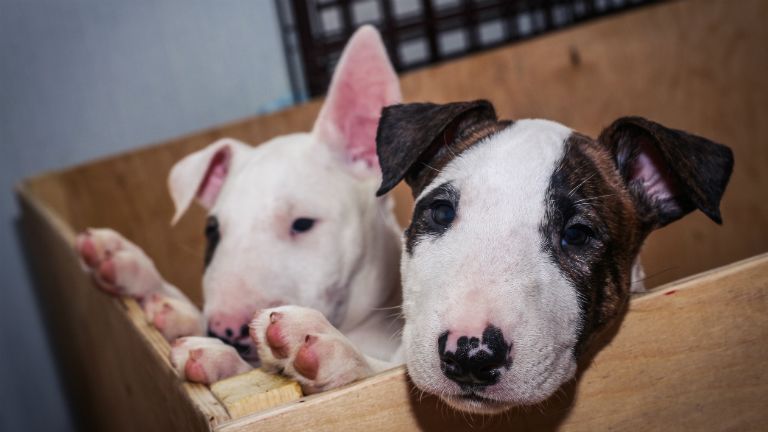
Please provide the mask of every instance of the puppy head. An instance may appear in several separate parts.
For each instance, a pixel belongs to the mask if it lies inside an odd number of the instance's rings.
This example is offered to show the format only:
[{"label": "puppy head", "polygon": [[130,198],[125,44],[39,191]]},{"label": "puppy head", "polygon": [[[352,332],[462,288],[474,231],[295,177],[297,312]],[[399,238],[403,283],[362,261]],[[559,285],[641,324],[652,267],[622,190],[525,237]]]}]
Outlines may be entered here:
[{"label": "puppy head", "polygon": [[222,139],[178,162],[169,175],[169,188],[176,207],[175,223],[195,200],[209,211],[205,232],[207,240],[204,280],[204,311],[210,333],[237,347],[245,357],[255,356],[246,326],[258,310],[288,303],[312,307],[324,313],[332,323],[342,327],[354,325],[388,293],[367,280],[387,280],[376,273],[392,265],[396,268],[399,242],[390,199],[376,199],[374,193],[380,179],[380,170],[375,150],[375,132],[382,107],[400,101],[399,85],[378,33],[367,25],[353,36],[342,56],[327,97],[311,133],[299,133],[279,137],[254,148],[233,139]]},{"label": "puppy head", "polygon": [[719,224],[719,203],[732,169],[733,159],[728,147],[636,117],[618,119],[595,140],[547,120],[498,121],[488,101],[446,104],[410,104],[385,108],[376,139],[383,172],[382,195],[403,179],[411,186],[416,201],[411,223],[406,231],[402,267],[405,325],[403,337],[409,372],[416,386],[442,397],[448,404],[465,411],[492,413],[517,405],[529,405],[545,400],[576,373],[577,360],[592,337],[620,314],[628,301],[633,263],[647,234],[698,208]]}]

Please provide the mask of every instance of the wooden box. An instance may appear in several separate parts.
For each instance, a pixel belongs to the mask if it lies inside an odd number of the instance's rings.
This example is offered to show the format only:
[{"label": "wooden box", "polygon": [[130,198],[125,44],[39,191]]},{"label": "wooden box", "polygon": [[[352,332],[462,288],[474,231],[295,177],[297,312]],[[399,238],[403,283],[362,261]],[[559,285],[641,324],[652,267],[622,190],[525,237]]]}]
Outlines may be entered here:
[{"label": "wooden box", "polygon": [[[402,84],[407,101],[448,101],[484,98],[492,100],[503,118],[543,117],[553,119],[593,136],[619,115],[637,114],[726,143],[735,150],[736,168],[722,206],[725,225],[719,228],[698,213],[653,235],[642,254],[652,287],[705,271],[703,275],[668,284],[633,301],[622,326],[611,334],[576,383],[570,384],[547,404],[491,418],[473,417],[452,412],[432,397],[422,395],[410,385],[401,367],[352,385],[249,415],[234,415],[204,386],[181,382],[168,363],[169,344],[145,322],[135,302],[115,299],[97,290],[80,268],[71,246],[76,232],[90,226],[112,226],[145,249],[163,274],[199,304],[204,213],[197,208],[172,229],[168,224],[173,210],[164,185],[169,167],[184,155],[226,135],[256,144],[278,134],[309,129],[320,105],[315,101],[273,115],[251,118],[111,158],[28,179],[18,187],[26,249],[68,395],[82,427],[103,430],[209,430],[232,431],[255,430],[519,430],[638,430],[647,429],[744,430],[765,427],[768,416],[768,255],[754,256],[768,250],[768,60],[765,44],[768,39],[768,3],[761,1],[694,0],[667,2],[403,76]],[[407,222],[411,203],[407,189],[396,189],[400,221]]]}]

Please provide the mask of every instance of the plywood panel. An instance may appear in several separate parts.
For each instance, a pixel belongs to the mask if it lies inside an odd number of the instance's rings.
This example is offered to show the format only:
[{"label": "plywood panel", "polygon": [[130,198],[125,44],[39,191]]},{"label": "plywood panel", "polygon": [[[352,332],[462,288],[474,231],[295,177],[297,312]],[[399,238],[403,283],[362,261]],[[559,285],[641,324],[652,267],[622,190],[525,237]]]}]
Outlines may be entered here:
[{"label": "plywood panel", "polygon": [[97,290],[89,277],[81,270],[73,248],[74,232],[23,189],[21,195],[26,252],[33,272],[49,333],[68,392],[69,400],[76,410],[79,427],[90,430],[130,431],[141,430],[145,431],[181,429],[204,431],[230,417],[204,385],[183,384],[168,362],[169,346],[158,332],[147,323],[140,308],[133,300],[123,301]]}]

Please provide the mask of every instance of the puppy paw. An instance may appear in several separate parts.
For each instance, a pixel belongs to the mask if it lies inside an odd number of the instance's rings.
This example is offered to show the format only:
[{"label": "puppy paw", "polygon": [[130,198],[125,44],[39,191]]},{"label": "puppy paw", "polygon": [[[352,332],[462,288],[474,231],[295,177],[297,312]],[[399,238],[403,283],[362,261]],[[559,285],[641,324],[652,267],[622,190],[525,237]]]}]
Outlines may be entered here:
[{"label": "puppy paw", "polygon": [[163,281],[153,263],[140,248],[127,240],[114,230],[108,229],[88,229],[78,235],[76,241],[76,249],[80,257],[83,268],[91,273],[100,288],[114,295],[127,296],[140,299],[149,293],[159,291],[162,287]]},{"label": "puppy paw", "polygon": [[241,358],[233,347],[225,344],[218,339],[192,336],[179,338],[172,345],[170,359],[173,366],[179,375],[188,381],[208,385],[229,377],[250,371],[252,367]]},{"label": "puppy paw", "polygon": [[163,336],[169,342],[174,341],[183,336],[202,336],[204,327],[202,316],[196,307],[187,300],[174,298],[160,293],[151,293],[144,298],[141,304],[148,322],[152,324]]},{"label": "puppy paw", "polygon": [[365,356],[319,312],[313,309],[295,306],[283,306],[272,309],[266,309],[256,316],[250,326],[250,334],[256,344],[262,368],[269,372],[284,374],[298,381],[306,394],[316,393],[338,387],[371,375],[373,371]]}]

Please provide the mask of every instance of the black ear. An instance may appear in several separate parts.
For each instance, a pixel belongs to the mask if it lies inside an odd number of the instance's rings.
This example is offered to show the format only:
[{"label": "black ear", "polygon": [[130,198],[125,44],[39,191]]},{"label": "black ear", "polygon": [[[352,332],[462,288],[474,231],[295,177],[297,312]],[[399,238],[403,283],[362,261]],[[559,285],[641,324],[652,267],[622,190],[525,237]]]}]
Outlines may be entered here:
[{"label": "black ear", "polygon": [[636,203],[641,219],[653,228],[664,226],[680,218],[697,208],[718,224],[722,223],[719,205],[733,168],[733,154],[729,148],[701,137],[678,130],[667,128],[657,123],[638,117],[625,117],[617,120],[600,134],[599,142],[608,147],[615,157],[616,165]]},{"label": "black ear", "polygon": [[471,135],[481,124],[496,123],[496,115],[493,107],[487,100],[444,104],[418,103],[394,105],[384,108],[379,123],[376,140],[378,157],[383,176],[380,188],[377,192],[377,196],[381,196],[393,188],[403,179],[413,188],[414,195],[426,185],[423,176],[424,170],[430,168],[430,161],[441,158],[446,153],[458,154],[458,149],[450,149],[450,145]]}]

